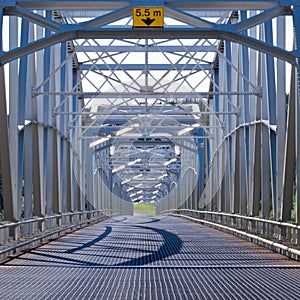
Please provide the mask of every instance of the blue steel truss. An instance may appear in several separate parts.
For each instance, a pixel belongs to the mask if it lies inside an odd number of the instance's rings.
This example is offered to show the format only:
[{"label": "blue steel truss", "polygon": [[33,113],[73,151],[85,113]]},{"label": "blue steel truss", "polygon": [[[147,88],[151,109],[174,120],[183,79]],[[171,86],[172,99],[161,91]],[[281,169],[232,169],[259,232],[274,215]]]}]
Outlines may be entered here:
[{"label": "blue steel truss", "polygon": [[[77,213],[86,219],[96,213],[108,215],[131,214],[135,203],[155,203],[158,212],[181,208],[223,212],[300,223],[300,212],[299,107],[300,20],[300,5],[298,0],[143,1],[22,1],[1,1],[0,27],[2,48],[0,52],[0,155],[4,220],[13,222],[48,216],[65,216],[58,219],[49,219],[14,235],[17,236],[75,221]],[[132,18],[135,7],[163,8],[164,12],[164,28],[135,28]]]}]

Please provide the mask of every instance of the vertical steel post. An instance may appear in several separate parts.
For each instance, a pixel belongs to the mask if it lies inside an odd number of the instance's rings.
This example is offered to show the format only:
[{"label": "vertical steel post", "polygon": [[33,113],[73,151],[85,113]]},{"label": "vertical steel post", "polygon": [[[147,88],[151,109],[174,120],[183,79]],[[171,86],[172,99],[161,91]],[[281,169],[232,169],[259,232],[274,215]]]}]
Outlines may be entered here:
[{"label": "vertical steel post", "polygon": [[[240,143],[239,130],[237,130],[232,134],[232,138],[230,138],[232,145],[230,152],[231,159],[232,163],[232,183],[231,187],[232,193],[231,206],[230,208],[232,213],[238,213],[240,210],[240,154],[239,147]],[[230,82],[232,90],[239,90],[240,83],[239,76],[239,72],[232,72],[231,76],[232,78],[231,82]],[[235,62],[236,68],[240,67],[239,66],[239,45],[235,44],[232,44],[232,61]],[[240,120],[240,113],[234,117],[232,115],[232,127],[230,127],[230,132],[239,126]],[[239,96],[236,95],[231,98],[233,104],[236,108],[240,108],[240,101]]]},{"label": "vertical steel post", "polygon": [[[20,217],[20,209],[21,203],[19,197],[19,186],[20,186],[18,182],[19,178],[19,148],[18,125],[19,96],[19,92],[16,86],[18,86],[18,80],[19,66],[18,61],[15,60],[9,64],[9,147],[10,161],[12,189],[12,199],[14,214],[14,218],[18,220]],[[18,48],[19,40],[19,25],[17,17],[9,17],[9,45],[10,49]]]},{"label": "vertical steel post", "polygon": [[[283,202],[288,199],[283,199],[283,188],[285,156],[286,136],[287,129],[286,122],[287,101],[286,100],[286,63],[282,60],[277,59],[276,63],[277,63],[276,69],[277,73],[276,90],[277,94],[276,101],[276,108],[277,130],[276,150],[277,156],[276,167],[277,179],[276,183],[277,189],[277,208],[278,210],[276,218],[278,219],[282,219],[283,215],[282,216]],[[284,17],[277,17],[277,46],[285,50],[286,27],[285,20]]]},{"label": "vertical steel post", "polygon": [[296,89],[296,93],[295,91],[296,97],[296,142],[297,140],[296,147],[296,221],[299,225],[300,221],[300,148],[300,143],[299,145],[300,137],[300,17],[299,19],[300,11],[300,5],[294,5],[293,17],[295,32],[296,51],[297,61],[297,68]]},{"label": "vertical steel post", "polygon": [[[0,139],[3,143],[0,148],[0,163],[2,182],[2,193],[3,199],[4,219],[14,221],[18,219],[13,205],[12,198],[12,191],[11,172],[10,168],[9,145],[8,139],[7,112],[7,105],[5,81],[5,75],[4,68],[3,65],[0,69]],[[3,15],[3,9],[1,6],[0,13],[0,50],[2,50],[2,37]]]},{"label": "vertical steel post", "polygon": [[[261,187],[262,209],[262,218],[270,218],[271,202],[271,179],[270,156],[270,149],[269,151],[270,146],[269,131],[267,126],[263,122],[261,130],[261,139],[263,142],[261,145],[261,162],[262,160],[261,169]],[[261,71],[260,69],[262,80],[262,86],[265,87],[262,91],[261,112],[261,119],[267,121],[268,119],[268,98],[267,81],[266,58],[265,54],[260,53],[261,65]],[[261,34],[263,37],[265,36],[264,31],[262,31]]]},{"label": "vertical steel post", "polygon": [[[241,213],[244,215],[249,214],[249,207],[250,209],[249,201],[249,162],[250,164],[249,155],[250,157],[249,150],[250,144],[249,146],[250,139],[249,126],[247,125],[241,129],[241,137],[242,139],[240,144],[241,154],[241,184],[242,188],[240,192],[241,192]],[[249,48],[241,45],[242,57],[242,73],[245,77],[241,82],[241,87],[244,92],[249,92],[249,82],[245,79],[249,79],[250,70],[249,69]],[[241,122],[248,124],[250,120],[249,96],[248,95],[244,95],[241,102],[242,111],[242,115]],[[247,12],[242,10],[241,15],[241,19],[242,21],[247,19]]]},{"label": "vertical steel post", "polygon": [[2,142],[0,149],[0,162],[2,182],[2,192],[3,200],[4,216],[5,220],[14,221],[18,221],[18,214],[13,204],[12,189],[11,175],[10,162],[9,150],[8,133],[7,118],[6,97],[5,84],[4,67],[0,67],[0,139]]},{"label": "vertical steel post", "polygon": [[[52,50],[49,46],[44,49],[44,65],[43,72],[44,80],[47,80],[44,85],[43,89],[46,94],[43,100],[44,101],[43,110],[44,137],[43,142],[43,167],[42,165],[43,174],[44,196],[46,208],[46,214],[50,216],[53,212],[53,148],[53,139],[52,116],[52,104],[51,97],[46,93],[49,93],[51,88],[52,79],[48,79],[51,72]],[[51,21],[52,18],[52,11],[46,11],[46,18]],[[50,29],[45,29],[45,38],[50,37],[51,33]]]},{"label": "vertical steel post", "polygon": [[[33,130],[34,134],[33,139],[33,163],[34,169],[33,173],[34,193],[34,210],[36,216],[44,216],[46,212],[45,186],[44,179],[45,176],[44,171],[44,106],[43,96],[39,95],[33,97],[33,110],[34,126]],[[34,84],[39,83],[44,81],[44,56],[42,52],[37,52],[35,60],[35,79]],[[37,26],[35,32],[35,38],[44,38],[44,30],[40,27]],[[43,224],[41,224],[41,229],[43,229]]]},{"label": "vertical steel post", "polygon": [[[262,126],[260,123],[255,125],[254,142],[254,159],[253,182],[252,189],[253,187],[253,192],[252,216],[259,216],[260,212],[260,207],[262,199],[261,194],[261,189],[262,191],[261,184],[262,180],[261,176],[262,156]],[[262,71],[261,73],[262,63],[261,54],[258,54],[257,61],[257,67],[256,71],[257,77],[257,85],[262,87]],[[262,97],[257,95],[256,100],[256,115],[255,117],[258,122],[262,119]]]},{"label": "vertical steel post", "polygon": [[[212,208],[211,206],[212,211],[217,211],[220,205],[221,201],[221,182],[219,182],[219,173],[221,169],[220,160],[220,155],[221,147],[215,155],[213,165],[213,180],[212,182],[213,186],[212,191],[213,189],[212,200]],[[214,103],[212,104],[214,108],[215,116],[214,120],[213,121],[213,126],[217,126],[219,123],[219,116],[218,112],[220,111],[220,98],[218,94],[214,96]],[[220,77],[219,69],[215,67],[215,74],[214,72],[215,77],[214,79],[215,83],[214,88],[215,93],[219,91]],[[220,140],[219,131],[216,129],[212,129],[216,132],[215,133],[214,137],[215,141],[214,147],[218,147]]]},{"label": "vertical steel post", "polygon": [[[254,125],[249,125],[249,160],[248,173],[249,199],[248,204],[249,202],[248,214],[251,216],[259,216],[260,186],[260,163],[261,159],[260,154],[260,124],[256,124]],[[260,76],[258,68],[258,52],[252,49],[249,49],[249,62],[250,66],[249,71],[249,78],[250,82],[256,86],[262,86],[258,82],[259,76]],[[253,122],[257,120],[257,114],[260,110],[261,100],[259,96],[253,95],[249,95],[248,99],[249,101],[249,123]],[[250,36],[257,39],[259,38],[259,34],[256,27],[250,29]],[[250,12],[249,17],[255,16],[255,12]],[[250,87],[248,83],[248,91],[250,91]]]},{"label": "vertical steel post", "polygon": [[[293,195],[295,168],[296,163],[295,159],[296,155],[295,149],[296,151],[297,140],[295,139],[296,135],[296,126],[297,122],[296,117],[296,77],[295,75],[296,71],[294,66],[291,71],[291,83],[289,99],[288,106],[288,115],[287,119],[288,123],[287,128],[287,133],[285,146],[284,153],[284,159],[283,182],[283,188],[281,200],[281,221],[291,221],[291,214],[293,203]],[[297,210],[297,204],[296,207]]]},{"label": "vertical steel post", "polygon": [[[226,155],[225,153],[226,164],[225,177],[226,175],[225,190],[225,198],[226,203],[225,208],[226,212],[230,212],[233,194],[232,190],[233,186],[232,182],[233,180],[233,173],[232,164],[233,166],[232,157],[232,150],[233,152],[232,143],[232,139],[233,139],[232,135],[229,135],[226,144]],[[226,72],[226,77],[225,79],[226,83],[226,87],[225,87],[228,92],[232,92],[232,67],[230,63],[232,62],[232,54],[231,43],[226,41],[225,44],[225,53],[227,61],[225,66]],[[233,129],[232,124],[232,115],[228,114],[225,118],[226,122],[225,121],[226,126],[225,135],[230,134],[231,130]],[[233,100],[231,96],[226,96],[227,105],[223,109],[228,112],[232,112],[234,108],[232,104],[232,100]]]},{"label": "vertical steel post", "polygon": [[[24,166],[24,159],[25,143],[24,139],[25,135],[25,129],[28,133],[25,122],[25,113],[26,105],[28,100],[27,96],[28,84],[28,75],[30,76],[27,71],[28,67],[28,56],[24,56],[20,58],[19,77],[19,84],[18,91],[19,89],[18,118],[18,124],[20,129],[19,134],[19,155],[18,160],[19,164],[18,171],[18,199],[23,199],[24,203],[24,210],[23,217],[32,217],[32,195],[30,198],[29,194],[32,186],[32,181],[28,181],[32,178],[26,178],[23,176]],[[21,47],[27,46],[29,39],[29,22],[23,19],[21,23]],[[24,193],[26,189],[26,198],[22,191],[23,182],[24,184]],[[32,162],[32,157],[29,161]]]},{"label": "vertical steel post", "polygon": [[[198,139],[198,155],[199,163],[198,161],[199,168],[198,177],[197,198],[196,209],[202,209],[202,203],[200,203],[200,199],[202,199],[203,194],[203,190],[204,184],[203,180],[205,177],[204,157],[205,157],[204,153],[204,149],[205,145],[204,138],[199,138],[201,139]],[[203,128],[200,128],[198,131],[198,135],[200,136],[204,136],[205,133]]]},{"label": "vertical steel post", "polygon": [[[66,211],[67,192],[66,181],[67,181],[66,176],[66,158],[65,153],[66,149],[65,136],[65,132],[66,124],[65,126],[66,119],[65,115],[61,114],[58,118],[58,125],[59,135],[57,139],[57,143],[58,157],[59,161],[58,162],[59,186],[59,209],[61,213]],[[66,86],[67,74],[66,65],[64,64],[60,70],[60,88],[63,92],[66,90]],[[66,60],[67,51],[67,47],[66,42],[62,42],[60,50],[60,59],[61,63]],[[63,102],[60,106],[60,112],[66,112],[66,106],[64,102],[64,96],[60,96],[60,101]]]},{"label": "vertical steel post", "polygon": [[[277,168],[277,162],[276,139],[276,134],[271,126],[276,126],[276,95],[275,72],[274,57],[268,55],[266,56],[267,70],[267,79],[268,101],[268,106],[270,129],[269,128],[270,142],[270,147],[271,169],[271,181],[272,193],[273,215],[276,220],[278,218],[277,185],[277,176],[276,172]],[[272,20],[265,22],[265,39],[268,44],[273,45],[273,35]]]}]

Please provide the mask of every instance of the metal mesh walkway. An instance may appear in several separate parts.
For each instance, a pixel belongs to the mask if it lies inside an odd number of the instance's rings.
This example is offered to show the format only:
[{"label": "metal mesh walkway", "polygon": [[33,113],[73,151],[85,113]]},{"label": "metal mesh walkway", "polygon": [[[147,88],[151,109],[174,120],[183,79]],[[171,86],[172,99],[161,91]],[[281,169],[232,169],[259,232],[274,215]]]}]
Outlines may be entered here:
[{"label": "metal mesh walkway", "polygon": [[115,218],[80,230],[24,254],[0,267],[0,289],[1,299],[130,299],[177,299],[299,299],[300,291],[300,264],[287,258],[253,244],[218,231],[171,217],[147,217],[136,216]]}]

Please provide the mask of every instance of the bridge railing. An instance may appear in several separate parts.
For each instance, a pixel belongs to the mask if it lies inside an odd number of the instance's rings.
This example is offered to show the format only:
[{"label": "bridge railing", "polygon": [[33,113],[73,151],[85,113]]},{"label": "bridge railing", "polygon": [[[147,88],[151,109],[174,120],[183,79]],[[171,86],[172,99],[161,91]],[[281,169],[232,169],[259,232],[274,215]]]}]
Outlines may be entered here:
[{"label": "bridge railing", "polygon": [[32,248],[51,239],[54,239],[67,233],[97,222],[100,222],[108,218],[125,213],[117,209],[107,209],[103,210],[97,210],[85,211],[71,212],[23,220],[16,222],[4,222],[0,223],[0,260],[9,256],[17,254],[21,251],[30,248]]},{"label": "bridge railing", "polygon": [[175,216],[189,217],[192,220],[198,220],[208,225],[216,224],[215,228],[232,233],[239,236],[243,235],[242,237],[272,249],[277,247],[279,252],[288,252],[286,253],[281,253],[290,256],[294,253],[298,257],[300,253],[297,249],[300,245],[300,225],[286,222],[283,222],[255,217],[219,212],[207,211],[188,209],[176,209],[174,210],[166,210],[160,213],[163,214],[169,214]]}]

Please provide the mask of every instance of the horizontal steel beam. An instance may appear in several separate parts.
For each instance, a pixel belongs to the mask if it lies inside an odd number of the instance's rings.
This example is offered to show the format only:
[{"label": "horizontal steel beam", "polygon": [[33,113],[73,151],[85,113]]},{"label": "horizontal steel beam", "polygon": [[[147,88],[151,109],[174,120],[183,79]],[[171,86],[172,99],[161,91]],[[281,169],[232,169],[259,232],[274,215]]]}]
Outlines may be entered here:
[{"label": "horizontal steel beam", "polygon": [[164,71],[168,70],[181,71],[202,71],[212,70],[212,64],[180,64],[176,65],[166,64],[147,64],[149,65],[141,64],[120,64],[122,65],[114,64],[80,64],[79,70],[83,71],[87,70],[92,71],[129,71],[140,71],[145,72],[145,70],[150,71]]},{"label": "horizontal steel beam", "polygon": [[95,152],[99,152],[108,148],[112,146],[113,145],[146,145],[144,144],[151,145],[168,145],[172,146],[176,145],[182,148],[195,153],[198,153],[194,143],[189,141],[188,142],[191,147],[190,147],[185,144],[178,143],[177,141],[171,141],[168,139],[169,140],[155,141],[156,140],[148,141],[139,140],[129,141],[123,141],[119,140],[112,142],[114,143],[109,142],[109,143],[98,148],[93,151]]},{"label": "horizontal steel beam", "polygon": [[[156,115],[155,113],[149,114],[139,114],[127,112],[128,113],[126,113],[122,115],[108,115],[110,114],[99,116],[96,121],[101,121],[105,122],[125,120],[131,121],[133,117],[135,117],[138,115],[151,116],[155,115],[155,119],[159,119],[163,120],[167,119],[173,119],[179,122],[189,121],[194,123],[195,121],[194,115],[199,115],[202,113],[188,113],[184,115],[178,114],[174,114]],[[215,113],[211,112],[210,115],[224,115],[224,113]],[[90,121],[94,121],[96,120],[92,120]]]},{"label": "horizontal steel beam", "polygon": [[107,53],[112,52],[133,52],[131,53],[138,52],[168,52],[172,53],[177,52],[181,53],[192,52],[216,52],[218,47],[212,46],[192,45],[191,50],[189,45],[184,46],[176,45],[173,46],[169,45],[160,45],[154,44],[152,45],[150,40],[150,44],[146,46],[140,44],[128,46],[114,46],[110,45],[104,46],[96,45],[98,46],[76,46],[75,49],[76,52],[103,52]]},{"label": "horizontal steel beam", "polygon": [[182,1],[170,0],[165,2],[165,4],[171,7],[181,9],[194,9],[227,10],[256,10],[272,8],[277,6],[281,4],[285,0],[249,0],[245,1],[237,0],[213,0],[215,1],[208,0],[204,0]]},{"label": "horizontal steel beam", "polygon": [[[108,114],[104,115],[104,113],[102,112],[89,112],[85,111],[81,112],[62,112],[56,111],[58,112],[54,112],[54,115],[87,115],[92,117],[95,116],[100,116],[104,118],[98,118],[101,119],[107,119],[107,116],[109,115],[109,117],[113,116],[117,116],[117,118],[124,118],[125,116],[124,114],[120,115],[122,114],[116,115],[117,114],[112,115]],[[214,112],[212,111],[196,112],[191,113],[194,115],[217,115],[215,114],[222,115],[239,115],[241,111],[237,110],[236,111],[228,112]],[[132,111],[136,107],[131,107],[126,113],[126,115],[131,115],[131,116],[139,114],[145,114],[146,116],[145,112],[136,112],[136,113]],[[175,115],[170,115],[168,114],[167,116],[176,117],[184,117],[184,115],[180,114]],[[159,117],[163,118],[167,118],[166,117],[166,115],[157,115],[154,117],[159,118]],[[190,114],[189,116],[189,120],[193,119]],[[169,107],[165,107],[166,110]]]},{"label": "horizontal steel beam", "polygon": [[20,6],[32,9],[58,10],[79,10],[100,9],[111,10],[120,9],[132,4],[131,1],[118,1],[112,0],[108,1],[108,0],[104,1],[100,0],[94,1],[72,0],[53,0],[49,1],[45,0],[44,1],[36,0],[18,0],[17,2]]},{"label": "horizontal steel beam", "polygon": [[[132,112],[133,113],[127,112],[122,115],[110,115],[108,114],[97,117],[97,121],[111,121],[128,120],[132,120],[132,117],[136,117],[137,115],[142,116],[140,115],[147,116],[151,116],[151,118],[154,114],[152,114],[146,113],[148,114],[137,113],[139,114]],[[156,114],[155,115],[155,119],[159,119],[163,120],[168,119],[173,119],[179,121],[194,121],[194,117],[190,114],[183,115],[181,114],[166,114],[161,116]],[[94,121],[96,120],[92,120],[90,121]]]},{"label": "horizontal steel beam", "polygon": [[[121,126],[103,126],[99,125],[83,126],[77,125],[79,126],[68,126],[69,129],[74,128],[79,128],[86,129],[84,128],[97,129],[106,129],[117,130],[125,128],[130,128],[140,130],[150,129],[154,129],[158,128],[172,130],[178,130],[186,128],[188,128],[188,127],[177,125],[179,126],[167,126],[163,125],[151,126],[142,126],[140,127],[130,126],[130,123],[129,125]],[[198,127],[201,128],[224,128],[221,126],[214,126],[212,125],[208,126],[202,125]]]},{"label": "horizontal steel beam", "polygon": [[[174,163],[167,166],[166,166],[162,164],[166,161],[162,159],[161,162],[161,164],[151,164],[151,163],[146,165],[140,164],[138,164],[130,166],[125,166],[124,169],[121,170],[114,173],[119,173],[130,170],[133,172],[138,171],[135,169],[145,169],[149,170],[148,172],[159,170],[167,170],[165,169],[172,170],[178,170],[181,166],[180,162],[179,160],[176,164]],[[111,164],[109,167],[109,169],[113,169],[125,164],[121,161],[111,161],[112,166]]]},{"label": "horizontal steel beam", "polygon": [[17,48],[8,52],[1,52],[0,59],[0,66],[1,66],[22,56],[30,54],[36,51],[41,50],[49,46],[66,41],[80,39],[153,39],[214,39],[232,41],[246,46],[261,52],[266,53],[283,60],[296,66],[296,57],[291,53],[282,49],[268,44],[245,35],[240,34],[226,30],[227,25],[215,26],[220,29],[171,29],[162,30],[158,29],[124,29],[120,28],[119,30],[106,28],[102,28],[97,30],[93,29],[83,29],[79,26],[80,29],[76,30],[72,30],[73,25],[68,25],[69,30],[61,32],[28,44],[26,46]]},{"label": "horizontal steel beam", "polygon": [[[167,0],[169,1],[164,1],[166,5],[176,8],[185,9],[208,9],[217,10],[238,10],[255,9],[255,10],[271,8],[285,3],[285,0],[249,0],[245,1],[237,0],[219,0],[211,1],[209,0],[187,1]],[[110,10],[123,8],[123,7],[128,5],[132,5],[132,1],[107,1],[97,0],[99,1],[66,0],[62,1],[62,0],[43,1],[33,0],[20,0],[16,2],[21,6],[32,9],[72,9],[70,10],[79,9],[83,10],[92,9],[106,9]],[[291,0],[291,5],[297,1],[293,2],[293,0]]]},{"label": "horizontal steel beam", "polygon": [[[127,140],[136,141],[134,140],[145,138],[158,139],[163,138],[161,139],[169,138],[170,140],[175,139],[200,139],[209,138],[209,136],[205,135],[200,135],[202,136],[196,135],[182,135],[180,136],[172,135],[166,132],[167,133],[158,133],[152,134],[155,136],[153,136],[142,134],[135,136],[131,135],[127,135],[125,134],[121,136],[114,136],[110,139],[113,140],[122,140],[122,139]],[[95,139],[99,138],[99,136],[80,136],[77,138],[82,139],[90,139],[94,138]]]},{"label": "horizontal steel beam", "polygon": [[246,92],[240,91],[234,91],[230,92],[226,91],[212,92],[194,92],[190,93],[186,92],[168,92],[164,93],[158,92],[148,92],[142,91],[137,93],[135,92],[124,93],[112,92],[105,92],[101,93],[89,92],[40,92],[33,89],[33,96],[44,95],[48,96],[52,95],[59,96],[79,96],[85,98],[95,98],[100,99],[100,98],[104,99],[111,98],[135,99],[144,98],[153,99],[168,98],[166,99],[172,98],[176,99],[197,98],[201,97],[206,98],[210,96],[217,96],[225,95],[223,96],[242,95],[254,95],[261,96],[261,89],[257,87],[257,90],[253,91]]}]

